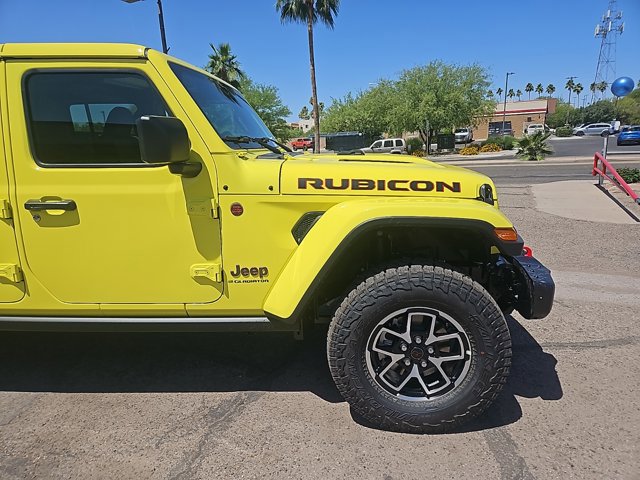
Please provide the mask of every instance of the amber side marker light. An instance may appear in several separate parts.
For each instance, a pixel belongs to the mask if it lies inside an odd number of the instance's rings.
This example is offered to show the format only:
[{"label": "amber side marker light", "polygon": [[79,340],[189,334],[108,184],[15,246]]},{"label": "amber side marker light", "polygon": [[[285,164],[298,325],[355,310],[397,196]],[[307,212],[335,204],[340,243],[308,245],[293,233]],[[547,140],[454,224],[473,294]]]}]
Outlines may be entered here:
[{"label": "amber side marker light", "polygon": [[497,237],[504,241],[515,241],[518,239],[518,235],[515,229],[511,228],[497,228],[493,230]]}]

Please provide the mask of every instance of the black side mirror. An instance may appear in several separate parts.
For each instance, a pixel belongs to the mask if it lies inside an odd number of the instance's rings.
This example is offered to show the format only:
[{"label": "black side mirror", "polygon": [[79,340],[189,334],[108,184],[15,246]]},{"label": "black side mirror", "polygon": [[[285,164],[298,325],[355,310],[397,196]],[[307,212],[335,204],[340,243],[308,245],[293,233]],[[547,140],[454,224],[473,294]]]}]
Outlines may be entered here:
[{"label": "black side mirror", "polygon": [[187,130],[182,121],[175,117],[157,116],[143,116],[136,121],[141,157],[145,163],[157,165],[169,165],[170,172],[193,178],[201,171],[202,167],[201,163],[188,163],[190,155],[190,143]]}]

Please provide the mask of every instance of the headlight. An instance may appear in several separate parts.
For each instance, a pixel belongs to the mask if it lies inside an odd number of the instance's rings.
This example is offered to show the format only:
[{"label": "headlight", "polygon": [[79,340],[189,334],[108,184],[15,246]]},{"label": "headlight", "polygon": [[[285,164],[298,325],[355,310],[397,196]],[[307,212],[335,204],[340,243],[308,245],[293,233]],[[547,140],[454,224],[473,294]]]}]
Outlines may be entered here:
[{"label": "headlight", "polygon": [[482,201],[491,205],[494,205],[493,189],[492,189],[491,185],[487,184],[482,184],[479,190],[479,195],[478,199]]}]

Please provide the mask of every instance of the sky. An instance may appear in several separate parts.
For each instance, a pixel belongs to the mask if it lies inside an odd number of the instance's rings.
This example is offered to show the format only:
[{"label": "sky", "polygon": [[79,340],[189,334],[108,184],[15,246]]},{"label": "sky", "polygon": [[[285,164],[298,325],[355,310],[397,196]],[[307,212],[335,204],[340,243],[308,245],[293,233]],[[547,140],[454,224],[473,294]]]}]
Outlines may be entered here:
[{"label": "sky", "polygon": [[[511,0],[461,0],[457,1],[401,0],[386,2],[371,0],[342,0],[333,31],[320,24],[315,28],[315,52],[319,100],[330,106],[332,99],[368,89],[379,80],[397,78],[402,71],[437,59],[460,65],[478,63],[487,69],[492,78],[492,89],[504,88],[505,72],[515,72],[508,87],[523,90],[527,82],[555,85],[558,93],[565,99],[568,93],[563,87],[568,76],[576,76],[587,92],[594,79],[600,44],[593,34],[596,25],[608,6],[608,0],[537,0],[533,2],[515,2]],[[211,43],[228,42],[245,72],[256,82],[276,86],[284,103],[291,109],[293,121],[302,107],[308,104],[311,90],[306,25],[282,24],[275,9],[275,0],[163,0],[167,41],[172,55],[201,67],[206,65]],[[137,43],[161,50],[156,0],[146,0],[131,4],[118,0],[0,0],[0,43],[19,42],[116,42]],[[640,0],[617,0],[618,9],[624,11],[625,33],[618,38],[616,76],[629,76],[637,83],[640,78]]]}]

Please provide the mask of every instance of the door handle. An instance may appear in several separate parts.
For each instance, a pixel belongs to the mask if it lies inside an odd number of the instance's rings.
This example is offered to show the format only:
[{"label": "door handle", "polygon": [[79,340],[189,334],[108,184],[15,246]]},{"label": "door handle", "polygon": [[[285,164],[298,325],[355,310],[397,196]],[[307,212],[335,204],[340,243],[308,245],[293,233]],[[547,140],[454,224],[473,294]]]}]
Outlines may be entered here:
[{"label": "door handle", "polygon": [[75,200],[66,200],[48,201],[34,200],[30,199],[25,202],[24,206],[26,210],[31,211],[59,210],[70,211],[76,210],[77,206]]}]

